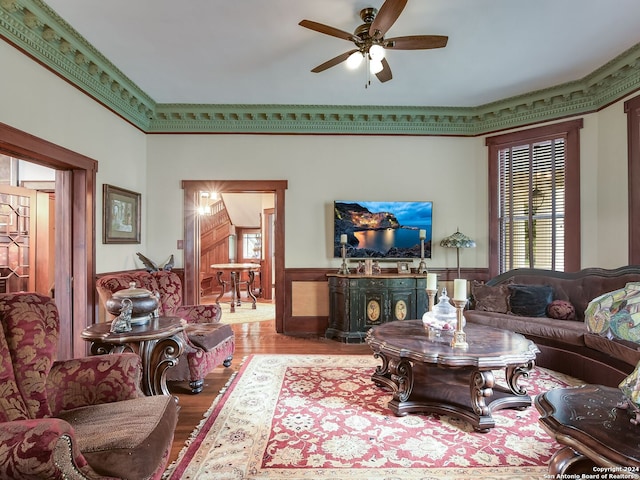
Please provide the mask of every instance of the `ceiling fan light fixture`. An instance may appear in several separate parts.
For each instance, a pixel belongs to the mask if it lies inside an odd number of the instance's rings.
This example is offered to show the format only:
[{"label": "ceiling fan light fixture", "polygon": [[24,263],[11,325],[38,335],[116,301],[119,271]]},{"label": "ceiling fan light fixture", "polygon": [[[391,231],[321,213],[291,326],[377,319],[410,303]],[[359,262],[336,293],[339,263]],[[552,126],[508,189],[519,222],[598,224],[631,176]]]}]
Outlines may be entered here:
[{"label": "ceiling fan light fixture", "polygon": [[389,39],[385,38],[389,29],[398,19],[409,0],[384,0],[379,9],[371,7],[365,8],[360,11],[360,17],[364,23],[356,27],[353,33],[320,23],[305,19],[299,22],[300,26],[323,34],[351,42],[355,47],[311,69],[312,73],[319,73],[344,62],[349,69],[356,69],[364,59],[370,73],[375,75],[381,83],[387,82],[393,78],[390,66],[386,58],[386,49],[405,50],[423,50],[441,48],[446,47],[448,37],[441,35],[414,35],[395,37]]},{"label": "ceiling fan light fixture", "polygon": [[370,73],[375,75],[383,70],[383,65],[381,61],[382,60],[377,60],[371,59],[369,67],[370,69]]},{"label": "ceiling fan light fixture", "polygon": [[381,62],[382,60],[385,56],[385,49],[381,45],[375,44],[370,47],[369,51],[369,55],[372,60]]},{"label": "ceiling fan light fixture", "polygon": [[363,55],[360,51],[356,51],[349,56],[346,62],[346,64],[347,68],[351,69],[355,69],[359,67],[363,60]]}]

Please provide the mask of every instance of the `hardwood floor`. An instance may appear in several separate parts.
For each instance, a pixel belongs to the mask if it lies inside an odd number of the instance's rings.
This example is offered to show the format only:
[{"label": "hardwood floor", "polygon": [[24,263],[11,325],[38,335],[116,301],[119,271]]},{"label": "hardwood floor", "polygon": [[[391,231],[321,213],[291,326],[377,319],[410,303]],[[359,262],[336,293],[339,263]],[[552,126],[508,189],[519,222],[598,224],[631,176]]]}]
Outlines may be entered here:
[{"label": "hardwood floor", "polygon": [[200,422],[213,401],[232,375],[239,370],[242,360],[248,355],[257,353],[266,354],[371,354],[371,348],[366,344],[347,344],[322,338],[302,338],[283,335],[275,332],[275,321],[260,322],[231,325],[235,333],[236,346],[233,363],[230,368],[218,367],[206,377],[203,391],[195,395],[191,394],[187,382],[174,382],[169,384],[170,391],[178,397],[180,408],[178,424],[175,432],[173,445],[169,462],[174,461],[184,446],[191,433]]}]

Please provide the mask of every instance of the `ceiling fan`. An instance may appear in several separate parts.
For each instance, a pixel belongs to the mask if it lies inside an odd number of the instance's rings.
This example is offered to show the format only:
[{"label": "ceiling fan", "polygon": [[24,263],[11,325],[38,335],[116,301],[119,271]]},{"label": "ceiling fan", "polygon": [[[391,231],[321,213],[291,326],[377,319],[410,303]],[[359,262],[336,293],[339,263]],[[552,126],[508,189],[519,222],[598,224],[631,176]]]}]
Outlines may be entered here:
[{"label": "ceiling fan", "polygon": [[449,37],[438,35],[416,35],[391,38],[385,38],[384,36],[400,15],[405,7],[408,0],[386,0],[382,5],[379,11],[371,7],[360,10],[360,16],[364,23],[356,28],[353,34],[333,27],[309,20],[303,20],[298,24],[304,27],[321,33],[353,42],[356,48],[335,57],[315,67],[311,72],[318,73],[346,61],[348,66],[355,68],[364,60],[369,61],[370,70],[382,83],[392,79],[392,73],[385,56],[385,49],[406,50],[416,50],[441,48],[446,46]]}]

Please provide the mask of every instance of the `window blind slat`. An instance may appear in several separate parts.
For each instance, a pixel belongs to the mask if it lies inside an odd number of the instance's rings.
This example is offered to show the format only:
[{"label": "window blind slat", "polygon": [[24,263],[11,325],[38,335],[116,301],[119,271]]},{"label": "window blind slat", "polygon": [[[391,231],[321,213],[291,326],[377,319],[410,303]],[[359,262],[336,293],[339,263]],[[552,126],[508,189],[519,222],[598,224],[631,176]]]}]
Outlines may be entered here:
[{"label": "window blind slat", "polygon": [[561,137],[506,148],[498,151],[498,166],[500,245],[500,267],[501,271],[524,267],[562,270],[564,254],[564,224],[565,204],[564,200],[565,182],[565,140]]}]

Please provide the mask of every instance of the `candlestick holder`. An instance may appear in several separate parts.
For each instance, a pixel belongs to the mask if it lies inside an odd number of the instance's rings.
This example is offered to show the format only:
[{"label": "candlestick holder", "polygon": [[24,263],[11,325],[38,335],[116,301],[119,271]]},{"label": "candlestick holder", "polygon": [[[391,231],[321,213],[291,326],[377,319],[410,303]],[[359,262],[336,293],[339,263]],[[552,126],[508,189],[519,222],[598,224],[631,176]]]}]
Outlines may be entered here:
[{"label": "candlestick holder", "polygon": [[342,263],[340,269],[338,270],[338,274],[342,274],[346,275],[350,273],[346,260],[346,244],[342,242],[341,247],[341,251]]},{"label": "candlestick holder", "polygon": [[428,273],[426,264],[424,260],[424,239],[422,238],[420,239],[421,251],[421,260],[417,268],[417,273],[420,274],[426,274]]},{"label": "candlestick holder", "polygon": [[466,340],[466,334],[463,330],[463,324],[464,320],[463,311],[466,304],[466,300],[453,299],[453,303],[456,309],[457,322],[456,329],[453,334],[453,338],[451,342],[451,347],[455,348],[464,349],[468,349],[468,344]]},{"label": "candlestick holder", "polygon": [[426,292],[428,296],[428,311],[433,311],[433,309],[435,301],[435,296],[438,290],[434,290],[426,289]]}]

